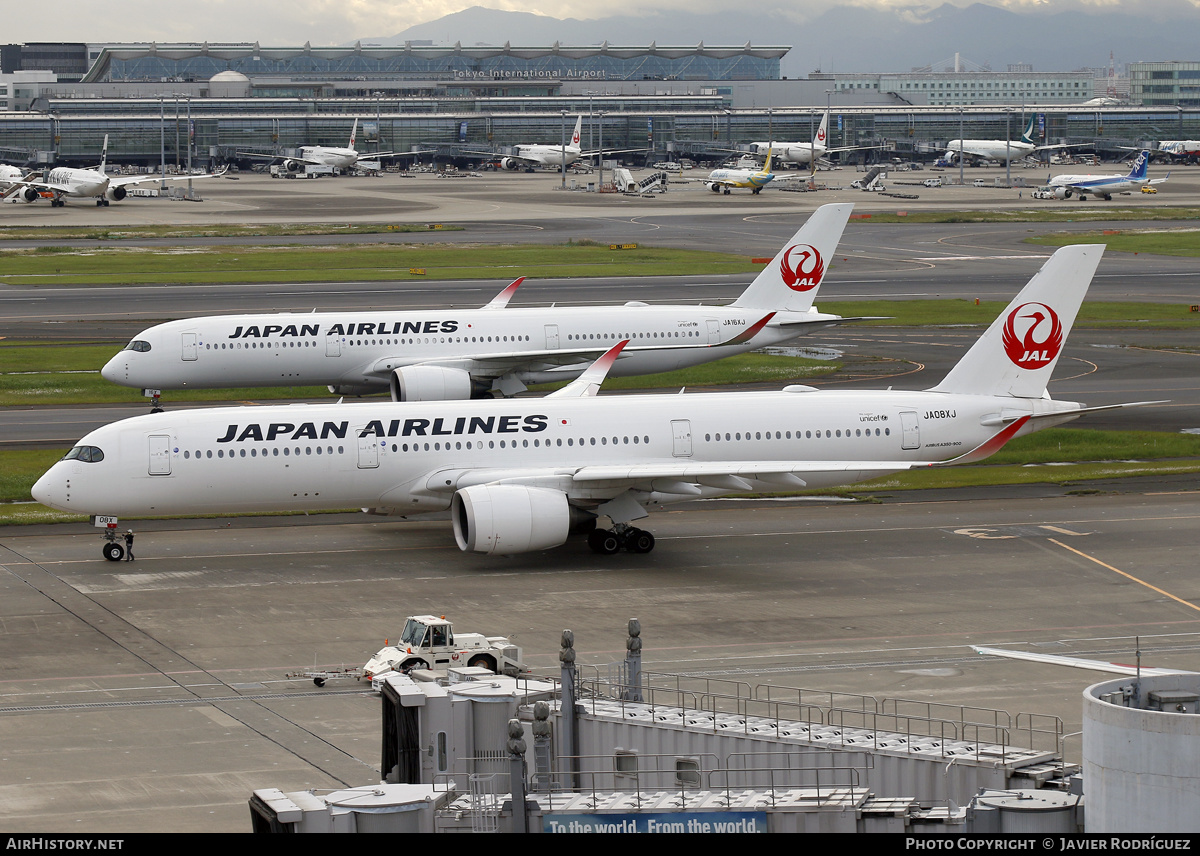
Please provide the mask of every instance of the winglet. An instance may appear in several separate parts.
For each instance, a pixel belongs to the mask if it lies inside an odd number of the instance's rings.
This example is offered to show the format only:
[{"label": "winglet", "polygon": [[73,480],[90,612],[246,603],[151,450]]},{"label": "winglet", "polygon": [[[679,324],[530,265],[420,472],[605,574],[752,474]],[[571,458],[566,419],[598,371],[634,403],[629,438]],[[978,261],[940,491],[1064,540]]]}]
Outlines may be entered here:
[{"label": "winglet", "polygon": [[770,312],[757,322],[729,340],[711,345],[708,347],[715,347],[729,345],[739,345],[751,341],[758,332],[775,316],[776,312]]},{"label": "winglet", "polygon": [[547,398],[590,397],[596,395],[612,366],[621,352],[630,340],[624,339],[607,351],[577,378],[566,386],[549,394]]},{"label": "winglet", "polygon": [[482,309],[501,309],[507,306],[508,303],[526,277],[522,276],[515,280],[503,290],[487,304]]}]

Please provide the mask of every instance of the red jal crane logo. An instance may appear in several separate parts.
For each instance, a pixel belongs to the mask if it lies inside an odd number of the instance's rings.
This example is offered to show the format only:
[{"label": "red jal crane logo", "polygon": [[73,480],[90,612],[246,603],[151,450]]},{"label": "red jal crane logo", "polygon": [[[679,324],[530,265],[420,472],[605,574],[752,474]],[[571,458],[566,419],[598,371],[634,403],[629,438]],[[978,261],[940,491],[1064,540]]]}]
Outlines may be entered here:
[{"label": "red jal crane logo", "polygon": [[[1004,324],[1002,339],[1004,349],[1011,361],[1020,368],[1032,370],[1041,368],[1049,364],[1058,356],[1063,344],[1063,329],[1057,313],[1047,305],[1040,303],[1026,303],[1010,312]],[[1018,333],[1018,327],[1023,331]]]},{"label": "red jal crane logo", "polygon": [[793,245],[785,251],[780,264],[780,274],[786,286],[794,291],[805,292],[816,288],[821,282],[825,268],[824,263],[819,252],[810,245]]}]

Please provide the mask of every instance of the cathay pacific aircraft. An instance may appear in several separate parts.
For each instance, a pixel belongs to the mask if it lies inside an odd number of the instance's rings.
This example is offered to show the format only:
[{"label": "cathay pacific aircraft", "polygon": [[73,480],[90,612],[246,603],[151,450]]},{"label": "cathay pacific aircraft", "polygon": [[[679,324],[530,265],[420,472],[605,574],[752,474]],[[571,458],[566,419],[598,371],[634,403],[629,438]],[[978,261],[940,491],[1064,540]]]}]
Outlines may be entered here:
[{"label": "cathay pacific aircraft", "polygon": [[[632,342],[626,337],[574,382],[546,397],[484,401],[378,402],[198,409],[133,417],[92,431],[36,482],[31,493],[44,505],[79,514],[123,516],[288,511],[355,507],[398,516],[449,509],[456,542],[461,550],[510,555],[557,547],[574,531],[589,530],[588,543],[597,553],[646,552],[654,547],[654,535],[633,525],[656,505],[738,492],[843,485],[913,468],[974,462],[989,456],[1014,437],[1065,423],[1094,407],[1050,398],[1046,387],[1104,249],[1100,245],[1060,248],[938,385],[926,391],[820,391],[801,385],[770,392],[595,396],[605,374]],[[109,542],[105,556],[119,559],[121,547]],[[596,528],[600,516],[611,521],[611,528]]]},{"label": "cathay pacific aircraft", "polygon": [[363,394],[388,392],[398,401],[463,399],[497,393],[510,396],[526,389],[526,384],[570,380],[621,339],[631,340],[611,372],[615,376],[641,375],[687,367],[785,341],[843,320],[840,316],[818,312],[813,304],[850,214],[851,204],[833,204],[820,207],[735,302],[728,306],[627,304],[618,306],[507,307],[521,280],[515,281],[481,309],[213,316],[174,321],[144,330],[101,369],[105,379],[135,388],[163,390],[257,386],[327,385],[334,394]]}]

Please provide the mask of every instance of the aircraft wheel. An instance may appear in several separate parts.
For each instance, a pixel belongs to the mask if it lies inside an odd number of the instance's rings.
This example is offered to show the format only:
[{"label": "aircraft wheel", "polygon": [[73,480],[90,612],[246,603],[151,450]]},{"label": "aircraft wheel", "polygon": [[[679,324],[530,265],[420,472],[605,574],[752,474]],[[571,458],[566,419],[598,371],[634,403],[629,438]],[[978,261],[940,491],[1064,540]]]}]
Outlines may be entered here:
[{"label": "aircraft wheel", "polygon": [[104,558],[110,561],[120,561],[124,555],[124,548],[120,545],[114,542],[108,542],[103,546],[102,551]]},{"label": "aircraft wheel", "polygon": [[612,555],[618,552],[621,547],[621,541],[611,530],[597,529],[588,535],[588,546],[595,552],[601,555]]},{"label": "aircraft wheel", "polygon": [[630,552],[640,554],[648,553],[652,551],[655,545],[655,539],[651,532],[644,530],[636,529],[629,533],[626,539],[625,546]]},{"label": "aircraft wheel", "polygon": [[314,677],[313,680],[314,685],[319,688],[323,688],[325,685],[325,679],[321,677]]},{"label": "aircraft wheel", "polygon": [[729,195],[731,194],[731,190],[729,188],[725,188],[723,192],[724,192],[724,195]]},{"label": "aircraft wheel", "polygon": [[489,656],[479,655],[468,660],[468,666],[475,667],[482,667],[494,672],[496,671],[496,665]]},{"label": "aircraft wheel", "polygon": [[425,669],[427,664],[422,660],[415,658],[403,662],[398,671],[407,674],[415,669]]},{"label": "aircraft wheel", "polygon": [[751,191],[753,195],[758,195],[760,192],[761,188],[755,188]]}]

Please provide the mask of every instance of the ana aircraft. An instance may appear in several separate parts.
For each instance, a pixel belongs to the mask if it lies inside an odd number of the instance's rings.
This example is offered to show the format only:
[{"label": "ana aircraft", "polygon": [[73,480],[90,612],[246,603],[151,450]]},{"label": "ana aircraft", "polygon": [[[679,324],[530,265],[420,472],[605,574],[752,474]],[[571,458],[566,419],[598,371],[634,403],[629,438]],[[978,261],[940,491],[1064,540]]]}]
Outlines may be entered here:
[{"label": "ana aircraft", "polygon": [[749,188],[754,195],[759,194],[763,187],[777,177],[771,171],[773,152],[768,149],[766,159],[762,169],[741,169],[721,168],[713,170],[706,179],[688,179],[701,181],[714,192],[729,194],[733,188]]},{"label": "ana aircraft", "polygon": [[358,152],[355,148],[358,120],[355,118],[347,147],[313,146],[300,146],[297,155],[280,157],[248,152],[237,152],[243,156],[279,160],[284,168],[289,172],[300,172],[308,165],[332,167],[341,170],[349,169],[354,166],[361,160],[373,160],[384,157],[412,154],[412,152]]},{"label": "ana aircraft", "polygon": [[640,375],[691,366],[783,341],[844,319],[817,311],[812,305],[852,209],[850,203],[821,206],[734,303],[728,306],[658,305],[505,308],[522,281],[517,279],[482,309],[219,316],[172,321],[141,332],[101,370],[105,378],[121,385],[152,389],[214,388],[327,384],[334,393],[363,394],[391,391],[394,401],[476,398],[493,391],[509,396],[525,389],[525,384],[569,380],[623,337],[632,340],[611,373],[615,376]]},{"label": "ana aircraft", "polygon": [[1061,175],[1048,178],[1047,188],[1057,199],[1068,199],[1074,195],[1081,201],[1086,200],[1088,195],[1096,196],[1110,201],[1114,194],[1128,193],[1141,187],[1155,185],[1165,182],[1170,176],[1169,171],[1164,178],[1151,180],[1147,176],[1150,156],[1148,151],[1143,150],[1138,155],[1129,173],[1124,175],[1120,174],[1099,175],[1093,174],[1071,175]]},{"label": "ana aircraft", "polygon": [[631,340],[623,339],[577,380],[543,399],[398,403],[385,402],[197,409],[133,417],[92,431],[33,485],[33,498],[52,508],[92,515],[177,515],[357,507],[400,516],[449,509],[456,541],[461,550],[508,555],[563,545],[572,529],[591,528],[599,515],[611,519],[612,529],[592,528],[588,542],[597,553],[646,552],[654,547],[654,535],[631,524],[649,515],[648,506],[743,491],[843,485],[913,468],[974,462],[986,458],[1015,436],[1064,423],[1093,408],[1049,397],[1048,382],[1102,254],[1102,245],[1060,248],[938,385],[927,391],[820,391],[801,385],[770,392],[595,396],[605,375]]},{"label": "ana aircraft", "polygon": [[[52,207],[64,207],[66,198],[93,198],[97,206],[107,206],[113,201],[120,201],[126,198],[128,187],[143,183],[162,180],[160,175],[110,176],[105,172],[108,138],[106,134],[103,144],[101,162],[96,168],[83,169],[63,167],[56,167],[41,177],[33,176],[11,181],[9,193],[16,195],[27,202],[32,202],[46,194],[50,197]],[[222,172],[185,176],[190,179],[214,178],[225,174]],[[175,181],[183,177],[172,177]]]}]

